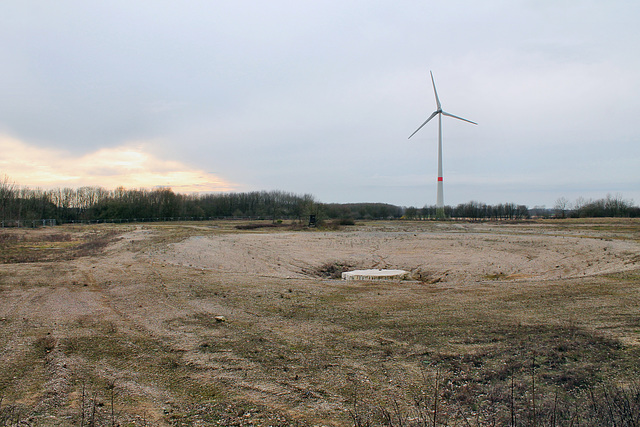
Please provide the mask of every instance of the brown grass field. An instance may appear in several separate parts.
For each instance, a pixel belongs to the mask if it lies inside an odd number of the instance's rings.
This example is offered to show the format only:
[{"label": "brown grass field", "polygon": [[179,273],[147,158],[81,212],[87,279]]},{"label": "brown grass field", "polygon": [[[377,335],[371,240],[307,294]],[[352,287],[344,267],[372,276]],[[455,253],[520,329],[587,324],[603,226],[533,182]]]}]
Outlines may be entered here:
[{"label": "brown grass field", "polygon": [[[331,426],[640,425],[640,221],[629,219],[596,219],[489,223],[380,221],[339,228],[308,230],[298,226],[256,227],[233,221],[120,225],[64,226],[35,229],[0,229],[0,426],[153,426],[186,425]],[[352,268],[387,268],[411,270],[411,281],[340,281],[339,272]]]}]

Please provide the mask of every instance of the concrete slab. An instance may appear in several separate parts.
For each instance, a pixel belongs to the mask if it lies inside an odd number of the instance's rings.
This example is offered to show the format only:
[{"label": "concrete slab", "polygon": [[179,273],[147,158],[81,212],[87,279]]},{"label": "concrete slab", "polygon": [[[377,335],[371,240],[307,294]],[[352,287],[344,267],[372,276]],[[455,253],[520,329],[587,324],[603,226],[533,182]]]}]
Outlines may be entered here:
[{"label": "concrete slab", "polygon": [[366,270],[356,270],[342,273],[342,279],[345,280],[400,280],[404,279],[408,276],[409,272],[402,270],[373,269],[372,269]]}]

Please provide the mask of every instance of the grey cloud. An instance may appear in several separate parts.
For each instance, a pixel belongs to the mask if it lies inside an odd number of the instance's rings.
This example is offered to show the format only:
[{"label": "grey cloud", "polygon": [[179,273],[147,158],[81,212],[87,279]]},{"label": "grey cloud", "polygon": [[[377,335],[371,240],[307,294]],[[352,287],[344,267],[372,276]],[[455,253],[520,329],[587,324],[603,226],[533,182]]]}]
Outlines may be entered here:
[{"label": "grey cloud", "polygon": [[[632,119],[640,112],[640,88],[636,81],[640,65],[634,46],[640,32],[633,20],[640,6],[623,1],[602,2],[421,2],[350,1],[306,2],[115,1],[102,3],[73,1],[46,2],[9,0],[0,4],[5,25],[0,26],[0,131],[33,144],[86,152],[132,140],[153,140],[158,153],[242,184],[247,189],[277,189],[312,193],[326,201],[366,200],[410,204],[433,203],[437,129],[427,126],[417,142],[405,138],[435,107],[428,72],[433,69],[444,108],[481,123],[470,129],[445,121],[445,203],[481,200],[493,203],[518,194],[521,203],[546,204],[574,188],[565,174],[584,175],[583,170],[597,161],[620,165],[615,180],[602,171],[593,173],[603,185],[595,190],[615,192],[640,178],[625,159],[636,157],[639,136]],[[488,175],[504,179],[504,185],[478,186],[471,177]],[[519,193],[508,189],[508,181],[518,182],[523,169],[529,182]],[[601,148],[605,140],[614,150]],[[640,198],[632,189],[627,197]]]}]

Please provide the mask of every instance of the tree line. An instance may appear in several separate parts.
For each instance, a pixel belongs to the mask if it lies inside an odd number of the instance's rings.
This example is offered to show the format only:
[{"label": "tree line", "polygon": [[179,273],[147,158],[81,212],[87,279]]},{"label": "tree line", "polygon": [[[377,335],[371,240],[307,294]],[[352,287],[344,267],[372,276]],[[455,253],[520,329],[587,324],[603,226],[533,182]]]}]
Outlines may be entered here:
[{"label": "tree line", "polygon": [[300,195],[282,191],[258,191],[238,193],[223,193],[199,195],[174,193],[170,188],[142,189],[126,189],[122,186],[110,191],[100,187],[63,188],[48,190],[19,187],[6,176],[0,179],[0,220],[5,225],[16,223],[33,223],[45,219],[53,219],[58,223],[116,221],[156,221],[160,220],[237,218],[278,220],[283,219],[306,221],[311,214],[321,219],[383,219],[402,218],[405,208],[383,203],[327,204],[317,202],[311,194]]},{"label": "tree line", "polygon": [[[170,188],[142,189],[126,189],[122,186],[110,191],[100,187],[63,188],[47,190],[20,187],[5,176],[0,179],[0,220],[3,226],[34,223],[51,219],[58,223],[87,222],[140,221],[235,218],[307,221],[310,215],[315,215],[319,220],[328,219],[358,220],[379,219],[394,219],[427,220],[436,218],[437,206],[405,207],[382,203],[320,203],[310,194],[301,195],[282,191],[258,191],[239,193],[223,193],[199,195],[174,193]],[[563,198],[558,199],[554,210],[542,210],[543,215],[560,217],[623,216],[640,217],[640,209],[622,198],[608,195],[605,199],[591,201],[580,199],[573,205]],[[445,218],[471,220],[516,220],[530,218],[533,214],[526,206],[507,203],[492,205],[474,201],[454,206],[444,206]]]},{"label": "tree line", "polygon": [[5,178],[0,180],[0,220],[6,225],[13,221],[27,223],[44,219],[55,219],[57,223],[115,221],[147,221],[189,219],[243,218],[266,219],[292,219],[301,220],[306,216],[317,213],[319,205],[310,194],[301,195],[280,191],[263,191],[198,195],[181,194],[173,192],[170,188],[144,189],[126,189],[122,187],[110,190],[99,187],[66,188],[49,190],[21,188]]},{"label": "tree line", "polygon": [[564,218],[609,217],[640,217],[640,207],[634,205],[632,201],[623,199],[621,195],[617,194],[615,195],[607,194],[605,198],[593,200],[580,197],[576,201],[572,203],[565,197],[557,198],[554,208],[555,217]]},{"label": "tree line", "polygon": [[[472,220],[513,220],[530,218],[530,214],[526,205],[517,205],[513,203],[502,203],[495,205],[491,205],[475,201],[471,201],[455,206],[444,205],[444,214],[446,218]],[[437,212],[437,208],[434,204],[420,209],[413,207],[406,208],[405,214],[405,218],[410,219],[431,219],[436,218]]]}]

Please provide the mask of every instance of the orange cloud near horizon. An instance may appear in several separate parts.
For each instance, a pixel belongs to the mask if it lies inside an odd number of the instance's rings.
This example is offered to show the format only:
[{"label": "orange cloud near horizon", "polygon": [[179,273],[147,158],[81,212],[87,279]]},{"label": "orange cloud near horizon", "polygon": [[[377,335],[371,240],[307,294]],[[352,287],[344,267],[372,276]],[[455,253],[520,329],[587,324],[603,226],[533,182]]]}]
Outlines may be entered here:
[{"label": "orange cloud near horizon", "polygon": [[198,193],[235,191],[239,185],[226,181],[214,174],[192,168],[180,162],[160,159],[145,150],[145,144],[134,144],[102,149],[80,156],[75,156],[67,151],[35,147],[17,139],[0,135],[0,176],[4,174],[21,186],[42,188],[47,189],[65,187],[75,188],[89,186],[101,187],[107,189],[114,189],[121,186],[127,188],[142,188],[169,187],[180,193]]}]

